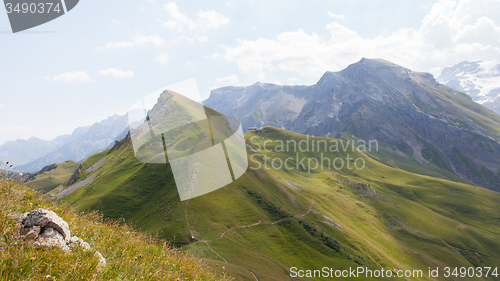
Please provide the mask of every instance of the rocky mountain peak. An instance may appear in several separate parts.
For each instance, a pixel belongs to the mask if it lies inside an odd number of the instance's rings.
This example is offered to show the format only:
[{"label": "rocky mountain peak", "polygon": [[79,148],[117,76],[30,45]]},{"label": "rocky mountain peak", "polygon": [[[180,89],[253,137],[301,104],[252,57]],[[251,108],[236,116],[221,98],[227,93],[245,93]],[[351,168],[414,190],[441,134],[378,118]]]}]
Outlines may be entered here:
[{"label": "rocky mountain peak", "polygon": [[347,134],[365,140],[378,139],[385,150],[373,156],[390,165],[396,165],[398,160],[401,167],[407,169],[413,165],[420,165],[429,170],[437,170],[446,178],[451,179],[458,176],[466,180],[491,189],[500,191],[500,184],[496,183],[500,177],[500,125],[500,118],[472,101],[465,95],[437,82],[431,74],[414,71],[382,59],[363,59],[338,72],[326,72],[314,86],[288,86],[272,87],[269,83],[265,88],[255,84],[251,86],[216,89],[204,104],[224,114],[237,117],[243,124],[244,129],[255,126],[274,126],[305,134],[340,138]]}]

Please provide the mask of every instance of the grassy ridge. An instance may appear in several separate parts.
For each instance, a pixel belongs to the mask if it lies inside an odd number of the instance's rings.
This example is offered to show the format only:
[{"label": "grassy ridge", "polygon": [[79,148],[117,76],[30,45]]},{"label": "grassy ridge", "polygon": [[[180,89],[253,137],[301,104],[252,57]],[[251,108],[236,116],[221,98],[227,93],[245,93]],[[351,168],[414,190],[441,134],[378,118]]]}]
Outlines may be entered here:
[{"label": "grassy ridge", "polygon": [[46,192],[49,192],[65,182],[73,173],[77,169],[80,164],[69,159],[68,161],[60,163],[54,164],[54,167],[50,170],[40,174],[37,174],[34,179],[27,183],[27,186],[35,190],[42,190]]},{"label": "grassy ridge", "polygon": [[[362,265],[373,269],[388,268],[427,270],[429,266],[498,266],[496,261],[500,260],[500,194],[478,187],[410,173],[384,165],[348,146],[346,151],[328,152],[318,150],[307,152],[278,150],[276,140],[307,141],[306,136],[266,126],[262,133],[246,133],[247,143],[253,148],[248,150],[251,168],[240,178],[228,186],[203,196],[180,203],[169,166],[139,163],[135,158],[129,141],[92,157],[83,163],[84,168],[107,156],[107,161],[97,170],[81,177],[97,176],[93,182],[63,199],[80,210],[98,210],[113,218],[124,218],[135,227],[160,236],[203,258],[210,265],[219,269],[223,266],[236,278],[246,280],[256,277],[260,280],[289,280],[289,267],[294,266],[305,269],[320,269],[325,266],[341,269]],[[362,158],[367,166],[362,170],[338,169],[308,169],[296,164],[297,158],[321,158],[322,154],[331,158]],[[278,162],[278,158],[283,161],[290,157],[289,165],[294,169],[272,169],[273,161]],[[308,141],[327,140],[333,139],[316,137]]]},{"label": "grassy ridge", "polygon": [[[149,237],[145,234],[135,231],[126,223],[117,221],[105,220],[96,212],[77,213],[71,208],[67,206],[51,205],[45,198],[31,190],[10,181],[0,181],[0,235],[0,280],[132,280],[229,280],[222,271],[218,273],[209,269],[205,263],[170,247],[164,241]],[[24,245],[23,241],[15,239],[14,235],[19,229],[15,222],[6,215],[12,213],[27,212],[37,208],[45,208],[55,212],[68,222],[72,234],[81,237],[106,258],[107,266],[101,270],[96,270],[98,261],[91,252],[76,247],[70,254],[65,255],[62,251],[56,248],[35,249]]]}]

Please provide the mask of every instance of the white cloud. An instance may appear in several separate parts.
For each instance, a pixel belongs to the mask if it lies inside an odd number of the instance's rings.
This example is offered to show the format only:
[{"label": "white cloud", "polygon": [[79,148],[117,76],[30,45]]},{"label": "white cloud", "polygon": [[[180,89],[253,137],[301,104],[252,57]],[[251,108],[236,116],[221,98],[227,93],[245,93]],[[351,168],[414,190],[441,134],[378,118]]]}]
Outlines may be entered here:
[{"label": "white cloud", "polygon": [[132,78],[136,75],[131,71],[124,71],[117,69],[112,68],[108,68],[108,69],[99,71],[101,72],[99,73],[104,76],[109,76],[119,78]]},{"label": "white cloud", "polygon": [[198,40],[201,42],[207,42],[208,41],[208,37],[204,36],[204,35],[200,36],[197,36]]},{"label": "white cloud", "polygon": [[132,42],[126,41],[124,42],[110,42],[106,43],[105,47],[109,49],[120,48],[127,48],[134,47],[134,44]]},{"label": "white cloud", "polygon": [[339,19],[343,20],[345,17],[345,16],[341,14],[337,14],[327,11],[329,12],[327,12],[330,17]]},{"label": "white cloud", "polygon": [[178,31],[182,31],[182,24],[179,22],[174,20],[170,20],[163,23],[161,24],[166,27],[168,28],[166,29],[172,30],[177,29]]},{"label": "white cloud", "polygon": [[[329,48],[328,44],[321,41],[320,37],[314,33],[310,35],[301,30],[294,32],[287,32],[279,34],[276,40],[273,40],[260,38],[256,40],[238,40],[239,46],[232,48],[227,48],[224,54],[221,55],[224,59],[237,64],[238,68],[241,72],[255,77],[259,80],[267,80],[269,74],[278,71],[296,72],[302,76],[307,75],[318,76],[327,69],[331,68],[328,56]],[[216,53],[213,58],[219,57]]]},{"label": "white cloud", "polygon": [[136,46],[147,46],[164,47],[166,44],[166,40],[158,35],[145,35],[137,34],[133,39],[133,41],[111,42],[106,43],[104,47],[97,47],[94,49],[97,53],[105,49],[109,49],[111,50],[121,48],[132,48]]},{"label": "white cloud", "polygon": [[475,42],[480,42],[492,46],[498,45],[500,36],[500,27],[496,25],[494,21],[493,21],[487,17],[481,17],[472,25],[465,25],[463,29],[457,30],[455,37],[456,41]]},{"label": "white cloud", "polygon": [[179,36],[173,40],[173,43],[178,43],[184,40],[186,40],[186,41],[191,43],[194,42],[194,39],[183,34]]},{"label": "white cloud", "polygon": [[211,55],[212,59],[223,59],[237,65],[239,70],[255,79],[271,81],[284,75],[289,77],[298,75],[309,82],[318,78],[327,70],[334,71],[341,69],[363,57],[374,58],[383,58],[418,71],[438,71],[436,67],[453,64],[465,60],[492,60],[500,57],[500,25],[493,20],[495,13],[500,13],[500,1],[490,1],[480,2],[469,0],[456,1],[442,0],[432,6],[430,13],[423,20],[419,29],[401,28],[390,34],[382,34],[371,38],[361,36],[355,31],[336,22],[329,23],[325,28],[331,35],[326,38],[315,33],[307,33],[301,30],[280,33],[274,38],[260,38],[253,40],[237,40],[237,46],[226,47],[224,52]]},{"label": "white cloud", "polygon": [[224,87],[229,86],[240,86],[240,83],[238,77],[234,74],[232,74],[226,77],[216,78],[213,86],[209,88],[207,97],[209,96],[211,91],[215,89]]},{"label": "white cloud", "polygon": [[198,28],[202,30],[200,31],[205,31],[211,29],[216,29],[230,22],[230,20],[222,15],[212,10],[206,11],[200,11],[202,10],[198,11]]},{"label": "white cloud", "polygon": [[434,67],[429,70],[427,71],[432,74],[436,77],[439,76],[440,72],[441,74],[442,68],[440,67]]},{"label": "white cloud", "polygon": [[157,35],[150,35],[146,36],[138,34],[134,38],[134,44],[143,46],[152,45],[158,47],[164,47],[166,44],[166,40],[161,37]]},{"label": "white cloud", "polygon": [[170,58],[167,53],[165,53],[160,55],[159,55],[156,57],[157,61],[161,64],[166,64],[170,59]]},{"label": "white cloud", "polygon": [[56,81],[60,81],[68,83],[79,83],[91,81],[90,77],[86,72],[82,71],[76,71],[74,72],[68,72],[64,73],[54,76],[53,80]]},{"label": "white cloud", "polygon": [[224,16],[212,10],[203,11],[198,9],[197,19],[193,20],[188,18],[184,13],[180,12],[178,7],[175,2],[170,2],[164,6],[164,7],[171,19],[167,20],[161,24],[166,27],[170,30],[176,30],[180,32],[184,30],[185,27],[192,31],[197,32],[204,32],[211,29],[216,29],[230,22],[230,20]]},{"label": "white cloud", "polygon": [[228,86],[238,86],[240,85],[239,80],[235,74],[228,75],[230,76],[220,78],[216,78],[214,85],[212,89]]},{"label": "white cloud", "polygon": [[0,109],[4,109],[5,107],[5,105],[1,104],[0,105]]},{"label": "white cloud", "polygon": [[94,50],[95,52],[99,52],[104,50],[105,49],[109,49],[111,50],[119,48],[130,48],[134,47],[134,43],[129,41],[125,41],[123,42],[110,42],[106,43],[104,47],[95,47]]},{"label": "white cloud", "polygon": [[186,24],[190,22],[192,21],[188,19],[186,15],[180,12],[176,3],[174,2],[170,2],[164,6],[165,9],[173,19],[181,23]]}]

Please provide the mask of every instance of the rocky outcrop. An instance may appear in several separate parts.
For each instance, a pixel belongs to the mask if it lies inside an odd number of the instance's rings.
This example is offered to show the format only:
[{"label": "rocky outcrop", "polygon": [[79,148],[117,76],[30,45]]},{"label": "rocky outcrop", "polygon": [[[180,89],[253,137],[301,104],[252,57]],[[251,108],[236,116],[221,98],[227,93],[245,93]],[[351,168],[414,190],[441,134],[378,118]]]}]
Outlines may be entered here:
[{"label": "rocky outcrop", "polygon": [[[36,226],[41,227],[45,230],[52,234],[52,230],[57,231],[62,237],[65,243],[69,242],[71,237],[69,227],[67,223],[53,212],[45,209],[40,208],[31,212],[27,214],[23,221],[23,233],[28,230]],[[54,237],[54,235],[48,235],[47,237]]]},{"label": "rocky outcrop", "polygon": [[81,163],[78,168],[74,171],[72,175],[64,184],[65,186],[69,186],[75,183],[79,178],[80,172],[83,167]]},{"label": "rocky outcrop", "polygon": [[34,176],[39,175],[52,170],[57,168],[57,165],[55,164],[51,164],[49,165],[48,165],[42,168],[41,170],[34,174]]},{"label": "rocky outcrop", "polygon": [[[86,250],[90,251],[92,250],[89,244],[76,236],[71,237],[68,223],[66,222],[54,212],[41,208],[28,213],[16,214],[8,214],[9,217],[17,221],[21,228],[20,231],[20,236],[26,241],[29,246],[38,247],[56,247],[60,249],[65,253],[70,253],[73,248],[80,247]],[[98,267],[100,268],[106,266],[106,261],[99,251],[94,251],[94,255],[99,261]]]}]

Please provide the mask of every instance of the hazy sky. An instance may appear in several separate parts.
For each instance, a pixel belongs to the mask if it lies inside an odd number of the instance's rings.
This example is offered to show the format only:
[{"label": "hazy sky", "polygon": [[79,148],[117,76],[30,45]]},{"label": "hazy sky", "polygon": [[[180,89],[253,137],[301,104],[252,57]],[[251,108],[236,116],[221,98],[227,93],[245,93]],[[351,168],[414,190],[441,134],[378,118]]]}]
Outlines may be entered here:
[{"label": "hazy sky", "polygon": [[446,66],[465,60],[491,60],[500,58],[500,1],[421,1],[390,0],[352,1],[188,1],[177,2],[154,0],[120,1],[81,0],[79,4],[66,15],[46,24],[18,34],[12,34],[6,12],[0,10],[0,144],[6,141],[35,136],[46,139],[69,133],[78,126],[89,125],[115,113],[124,114],[135,101],[155,90],[191,78],[196,78],[203,99],[208,97],[211,88],[229,85],[249,85],[258,81],[285,84],[314,84],[325,71],[338,71],[364,57],[383,58],[414,70],[431,72],[436,75]]}]

